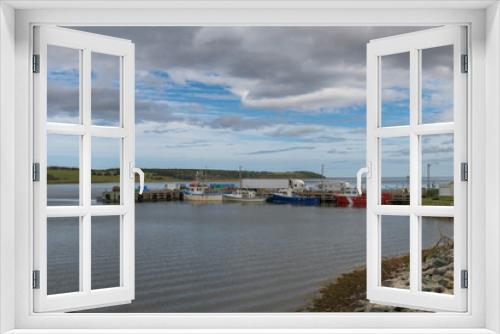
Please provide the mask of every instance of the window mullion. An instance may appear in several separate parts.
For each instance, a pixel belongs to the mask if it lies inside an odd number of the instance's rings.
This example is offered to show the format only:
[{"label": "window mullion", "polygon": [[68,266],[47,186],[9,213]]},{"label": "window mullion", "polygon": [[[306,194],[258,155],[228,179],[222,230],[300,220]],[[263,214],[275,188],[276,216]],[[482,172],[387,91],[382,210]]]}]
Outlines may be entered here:
[{"label": "window mullion", "polygon": [[82,99],[82,122],[84,129],[84,133],[82,137],[81,164],[81,175],[82,203],[84,210],[84,214],[81,220],[80,247],[81,252],[80,254],[81,260],[80,265],[81,269],[83,292],[90,292],[91,288],[91,218],[90,214],[91,198],[91,137],[90,133],[91,113],[91,52],[88,48],[83,50],[82,73],[82,89],[81,93]]},{"label": "window mullion", "polygon": [[420,275],[421,269],[420,252],[420,233],[419,218],[416,214],[414,209],[418,206],[420,197],[419,182],[421,173],[419,151],[419,138],[416,130],[419,123],[419,114],[420,100],[419,96],[420,86],[420,62],[419,49],[412,49],[410,52],[410,288],[412,292],[418,292],[420,285]]}]

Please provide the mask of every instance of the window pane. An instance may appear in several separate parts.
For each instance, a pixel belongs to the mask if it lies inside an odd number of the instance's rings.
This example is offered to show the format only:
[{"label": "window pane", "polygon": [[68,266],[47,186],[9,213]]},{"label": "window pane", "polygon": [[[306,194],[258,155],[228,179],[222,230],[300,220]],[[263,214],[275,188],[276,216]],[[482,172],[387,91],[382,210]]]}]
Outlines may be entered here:
[{"label": "window pane", "polygon": [[422,50],[422,106],[421,123],[447,122],[453,121],[453,72],[454,68],[453,55],[453,45],[445,46],[427,49]]},{"label": "window pane", "polygon": [[91,176],[92,184],[91,188],[92,194],[92,204],[121,204],[120,180],[121,142],[121,138],[114,138],[92,137],[92,149]]},{"label": "window pane", "polygon": [[92,250],[92,266],[91,270],[92,280],[92,289],[99,289],[103,288],[116,287],[120,286],[120,216],[95,216],[91,218],[92,224],[91,229],[92,240],[91,238]]},{"label": "window pane", "polygon": [[409,52],[391,55],[381,57],[381,126],[385,127],[390,126],[394,126],[409,125],[410,120],[409,97],[410,72],[409,69]]},{"label": "window pane", "polygon": [[422,205],[431,205],[452,206],[454,197],[454,179],[453,174],[454,166],[453,161],[454,139],[452,134],[445,134],[441,135],[433,135],[421,136],[422,177]]},{"label": "window pane", "polygon": [[80,50],[50,45],[47,45],[47,120],[51,122],[76,123],[80,122],[79,102],[80,70]]},{"label": "window pane", "polygon": [[381,194],[380,203],[394,205],[409,205],[410,197],[409,190],[410,178],[409,174],[410,158],[409,152],[410,146],[410,142],[409,137],[401,137],[399,138],[384,138],[380,139],[381,155]]},{"label": "window pane", "polygon": [[91,93],[92,123],[93,125],[116,126],[120,126],[120,57],[98,53],[92,53],[92,86]]},{"label": "window pane", "polygon": [[79,217],[63,218],[47,218],[47,294],[55,294],[79,291]]},{"label": "window pane", "polygon": [[422,290],[430,292],[453,294],[454,284],[454,246],[453,229],[454,227],[453,218],[433,217],[421,217],[422,231]]},{"label": "window pane", "polygon": [[409,236],[409,216],[382,216],[381,218],[381,262],[382,266],[381,271],[381,286],[405,289],[409,289],[409,249],[410,245]]},{"label": "window pane", "polygon": [[47,139],[47,206],[78,206],[80,203],[79,177],[80,149],[80,136],[68,135],[48,134]]}]

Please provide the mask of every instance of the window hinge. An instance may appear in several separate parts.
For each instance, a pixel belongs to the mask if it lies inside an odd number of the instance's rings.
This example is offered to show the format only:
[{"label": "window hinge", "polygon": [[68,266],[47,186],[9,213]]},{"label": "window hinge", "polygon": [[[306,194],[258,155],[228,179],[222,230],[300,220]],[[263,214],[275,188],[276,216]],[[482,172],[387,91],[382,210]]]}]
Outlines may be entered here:
[{"label": "window hinge", "polygon": [[462,270],[461,273],[461,288],[463,289],[467,289],[468,287],[468,270]]},{"label": "window hinge", "polygon": [[468,73],[468,55],[462,55],[461,60],[462,64],[461,65],[461,72],[464,73]]},{"label": "window hinge", "polygon": [[40,164],[38,163],[33,163],[32,177],[34,182],[36,182],[40,181]]},{"label": "window hinge", "polygon": [[40,271],[38,270],[33,270],[32,275],[32,288],[35,289],[39,289],[40,287]]},{"label": "window hinge", "polygon": [[40,71],[40,56],[35,54],[32,59],[32,67],[33,73],[39,73]]},{"label": "window hinge", "polygon": [[468,181],[468,175],[469,174],[468,167],[468,163],[466,162],[462,162],[461,165],[461,181]]}]

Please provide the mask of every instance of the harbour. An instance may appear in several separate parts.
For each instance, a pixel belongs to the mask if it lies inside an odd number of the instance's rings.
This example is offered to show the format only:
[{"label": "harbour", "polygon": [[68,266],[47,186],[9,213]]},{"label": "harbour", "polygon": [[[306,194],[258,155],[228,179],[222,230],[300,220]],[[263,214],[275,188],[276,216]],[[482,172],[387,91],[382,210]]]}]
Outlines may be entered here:
[{"label": "harbour", "polygon": [[[146,186],[142,195],[135,191],[135,202],[147,202],[190,201],[212,202],[238,201],[234,194],[238,194],[238,198],[242,198],[242,192],[248,198],[239,200],[250,203],[259,203],[265,200],[279,204],[287,204],[287,200],[281,200],[280,195],[291,197],[289,204],[304,205],[324,205],[342,207],[366,208],[366,195],[357,193],[350,182],[341,180],[326,182],[322,180],[295,180],[303,182],[304,186],[300,187],[286,186],[294,181],[290,179],[257,180],[249,179],[244,179],[240,182],[234,181],[219,182],[215,181],[208,181],[203,185],[196,183],[195,187],[190,187],[193,183],[180,182],[163,184],[157,183]],[[409,205],[410,195],[406,187],[396,185],[382,190],[380,201],[385,205]],[[436,201],[453,203],[445,182],[441,182],[445,185],[441,188],[422,189],[423,199],[429,202]],[[120,189],[116,185],[109,189],[105,189],[95,200],[107,204],[115,204],[120,202]],[[209,192],[210,196],[201,196],[202,192]],[[298,200],[299,197],[308,200]],[[246,187],[239,187],[241,183]],[[196,191],[200,196],[196,196]]]},{"label": "harbour", "polygon": [[[136,206],[136,298],[132,304],[98,309],[91,312],[291,312],[304,308],[322,286],[341,274],[365,265],[366,249],[366,211],[362,208],[341,208],[333,206],[295,206],[264,203],[252,205],[232,202],[203,203],[175,200],[161,202],[142,202]],[[60,250],[73,243],[73,238],[64,227],[66,221],[48,223],[48,236],[57,247],[49,249],[49,272],[54,279],[49,281],[53,288],[78,289],[78,247],[73,252]],[[398,221],[388,221],[390,233],[384,235],[387,256],[405,254],[408,250],[408,229]],[[66,206],[77,202],[76,184],[49,185],[49,198],[53,204],[64,197]],[[453,225],[436,219],[432,223],[435,228],[424,230],[425,245],[433,245],[440,237],[440,233],[452,233]],[[93,242],[113,250],[118,239],[112,237],[116,231],[106,224],[102,224],[102,233],[96,234]],[[99,277],[113,281],[113,266],[99,266],[94,269]],[[92,188],[93,196],[97,197],[113,184],[99,184]],[[149,184],[150,190],[161,184]]]}]

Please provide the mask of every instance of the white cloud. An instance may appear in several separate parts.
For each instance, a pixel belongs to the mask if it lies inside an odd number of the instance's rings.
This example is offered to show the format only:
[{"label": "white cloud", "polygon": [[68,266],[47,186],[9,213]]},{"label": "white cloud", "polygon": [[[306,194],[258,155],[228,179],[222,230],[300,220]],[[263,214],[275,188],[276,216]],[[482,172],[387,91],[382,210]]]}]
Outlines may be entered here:
[{"label": "white cloud", "polygon": [[249,107],[260,108],[283,109],[291,109],[301,111],[308,111],[322,109],[336,109],[351,106],[355,106],[364,103],[365,99],[365,89],[345,87],[333,87],[319,90],[311,93],[273,98],[251,98],[248,91],[242,95],[242,104]]}]

